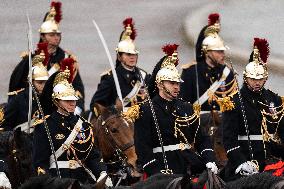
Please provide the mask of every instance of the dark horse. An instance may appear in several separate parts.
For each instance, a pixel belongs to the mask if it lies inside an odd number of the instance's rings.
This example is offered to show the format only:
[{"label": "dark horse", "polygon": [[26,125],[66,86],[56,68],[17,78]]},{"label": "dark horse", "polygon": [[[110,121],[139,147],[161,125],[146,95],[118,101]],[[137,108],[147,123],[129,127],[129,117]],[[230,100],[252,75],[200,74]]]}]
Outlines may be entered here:
[{"label": "dark horse", "polygon": [[256,174],[239,179],[235,181],[229,182],[225,184],[218,178],[218,179],[209,171],[205,171],[196,179],[191,179],[187,174],[186,176],[174,175],[175,174],[170,175],[158,174],[148,178],[146,181],[141,181],[137,183],[130,187],[124,186],[120,186],[116,189],[148,189],[152,188],[159,189],[284,189],[284,179],[281,177],[277,177],[265,172],[263,173]]},{"label": "dark horse", "polygon": [[103,189],[105,188],[105,184],[106,177],[94,185],[89,184],[85,185],[80,184],[78,180],[69,178],[65,178],[51,177],[47,175],[40,175],[42,176],[32,177],[26,182],[22,185],[21,185],[20,189],[51,189],[49,188],[56,189]]},{"label": "dark horse", "polygon": [[138,179],[141,175],[137,170],[136,164],[137,156],[135,151],[134,140],[134,127],[133,120],[121,113],[121,110],[113,107],[108,107],[106,108],[97,104],[96,103],[96,107],[100,114],[100,116],[96,119],[93,115],[90,120],[94,127],[94,131],[96,138],[96,142],[98,147],[101,151],[104,160],[108,166],[109,170],[114,174],[121,168],[126,168],[130,176]]},{"label": "dark horse", "polygon": [[17,188],[35,173],[32,167],[31,152],[32,154],[32,137],[28,134],[20,131],[20,129],[13,131],[0,131],[0,159],[4,161],[6,167],[7,173],[7,177],[8,177],[13,188]]}]

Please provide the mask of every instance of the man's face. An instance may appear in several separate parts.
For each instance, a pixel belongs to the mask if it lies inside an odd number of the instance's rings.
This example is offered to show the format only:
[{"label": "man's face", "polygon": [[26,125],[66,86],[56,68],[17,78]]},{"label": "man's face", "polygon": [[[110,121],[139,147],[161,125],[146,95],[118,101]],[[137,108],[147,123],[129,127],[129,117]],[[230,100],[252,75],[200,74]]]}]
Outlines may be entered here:
[{"label": "man's face", "polygon": [[39,94],[41,94],[43,89],[46,82],[46,80],[33,80],[33,84]]},{"label": "man's face", "polygon": [[173,100],[173,99],[178,97],[180,90],[180,84],[179,82],[171,81],[162,81],[162,83],[158,84],[159,92],[160,96],[167,100]]},{"label": "man's face", "polygon": [[72,111],[72,114],[75,110],[76,106],[76,101],[74,100],[58,100],[58,106],[59,104],[58,109],[59,111],[65,113],[63,112],[67,111],[71,113]]},{"label": "man's face", "polygon": [[125,65],[123,66],[127,66],[126,67],[131,69],[135,67],[137,63],[138,56],[137,54],[123,53],[120,55],[118,55],[118,58],[121,63]]},{"label": "man's face", "polygon": [[43,42],[47,42],[49,46],[58,47],[60,43],[61,39],[61,33],[45,33],[47,34],[42,34],[42,38]]},{"label": "man's face", "polygon": [[247,78],[246,77],[246,81],[249,89],[255,92],[259,92],[263,87],[266,81],[266,78],[259,79]]},{"label": "man's face", "polygon": [[214,66],[217,66],[217,64],[224,64],[225,58],[225,51],[223,50],[212,50],[207,52],[207,57],[209,60],[210,61],[211,61]]}]

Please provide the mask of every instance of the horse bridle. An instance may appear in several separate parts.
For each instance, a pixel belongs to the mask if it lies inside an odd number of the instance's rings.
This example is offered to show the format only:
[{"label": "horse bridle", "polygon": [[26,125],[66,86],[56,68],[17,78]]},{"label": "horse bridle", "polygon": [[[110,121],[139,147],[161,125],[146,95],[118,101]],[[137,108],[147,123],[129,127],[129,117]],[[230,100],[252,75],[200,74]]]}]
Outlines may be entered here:
[{"label": "horse bridle", "polygon": [[[110,144],[114,150],[115,152],[116,150],[117,155],[124,155],[124,153],[123,152],[132,147],[133,145],[134,147],[134,142],[133,140],[126,144],[122,146],[119,146],[116,141],[112,136],[110,133],[108,126],[109,125],[108,123],[113,119],[121,117],[124,119],[121,114],[115,114],[117,115],[112,115],[104,120],[103,121],[102,114],[98,119],[98,121],[101,121],[101,127],[98,129],[104,129],[104,132],[107,137]],[[120,127],[119,125],[118,129]],[[126,158],[125,156],[124,159]]]}]

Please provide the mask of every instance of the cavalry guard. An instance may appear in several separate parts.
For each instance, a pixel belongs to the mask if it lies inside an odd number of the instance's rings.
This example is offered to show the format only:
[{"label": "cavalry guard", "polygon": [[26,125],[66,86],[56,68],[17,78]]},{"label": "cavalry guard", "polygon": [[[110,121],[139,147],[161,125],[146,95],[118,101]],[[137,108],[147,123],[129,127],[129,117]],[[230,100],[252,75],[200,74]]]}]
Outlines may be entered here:
[{"label": "cavalry guard", "polygon": [[185,174],[189,170],[194,174],[200,173],[207,168],[211,169],[216,174],[218,169],[215,163],[215,156],[211,144],[210,137],[204,133],[199,127],[199,110],[193,108],[193,105],[178,98],[181,80],[180,75],[175,67],[178,61],[177,54],[177,44],[163,46],[163,51],[167,54],[157,64],[153,72],[151,77],[155,77],[155,94],[151,101],[147,101],[141,105],[139,118],[135,121],[134,137],[135,145],[138,158],[148,176],[158,173],[164,173]]},{"label": "cavalry guard", "polygon": [[[61,40],[61,32],[59,28],[59,24],[62,18],[61,6],[61,2],[53,2],[52,0],[50,10],[46,14],[43,22],[39,30],[40,36],[40,42],[48,42],[48,47],[49,59],[46,65],[45,65],[48,71],[49,75],[51,75],[60,69],[60,65],[61,61],[65,58],[72,58],[76,60],[76,64],[74,72],[76,73],[73,83],[74,88],[78,97],[80,97],[77,104],[75,113],[80,114],[84,109],[84,87],[78,68],[78,63],[75,56],[67,51],[66,51],[59,47]],[[26,78],[26,75],[17,75],[17,73],[13,72],[10,79],[9,92],[17,91],[21,89],[27,87],[20,81]],[[19,66],[22,64],[28,64],[28,58],[27,53],[22,53],[22,61],[17,65]]]},{"label": "cavalry guard", "polygon": [[243,75],[244,82],[240,92],[240,96],[236,94],[233,97],[234,108],[231,110],[225,111],[223,116],[224,120],[224,127],[223,138],[224,144],[229,160],[225,172],[225,176],[226,180],[231,180],[243,175],[250,175],[259,171],[263,171],[266,164],[273,158],[284,158],[284,153],[283,146],[281,145],[284,139],[284,125],[283,114],[284,116],[283,100],[280,96],[269,90],[264,88],[264,84],[266,83],[268,76],[268,70],[267,61],[269,53],[269,43],[264,39],[255,38],[254,41],[253,51],[250,57],[249,62],[245,68]]},{"label": "cavalry guard", "polygon": [[[147,83],[149,76],[146,72],[137,66],[137,61],[139,52],[136,48],[134,42],[136,35],[136,31],[134,27],[134,23],[132,18],[128,18],[123,21],[124,26],[124,30],[120,37],[120,41],[116,49],[117,56],[116,65],[115,71],[118,78],[119,86],[121,91],[122,97],[122,107],[129,107],[145,100],[146,98],[146,94],[144,88]],[[99,104],[106,107],[107,106],[116,105],[118,97],[114,79],[111,69],[101,75],[101,80],[93,97],[90,106],[90,110],[98,117],[98,111],[95,106],[95,102]]]},{"label": "cavalry guard", "polygon": [[[33,128],[28,125],[28,120],[29,104],[30,100],[32,101],[32,107],[31,113],[32,117],[31,118],[33,123],[37,121],[40,117],[39,109],[38,105],[36,101],[36,96],[40,96],[44,87],[45,83],[48,79],[49,76],[47,70],[44,65],[47,63],[49,55],[47,51],[47,43],[39,43],[35,54],[32,59],[32,87],[36,90],[32,92],[32,99],[29,98],[29,90],[28,77],[21,81],[21,85],[26,87],[20,90],[8,93],[8,95],[13,96],[5,107],[3,112],[4,114],[1,126],[3,128],[6,130],[10,130],[15,129],[20,127],[22,131],[28,132],[32,132]],[[24,76],[22,75],[28,76],[29,70],[29,64],[19,64],[15,70],[14,69],[14,74]],[[37,95],[34,94],[37,93]]]},{"label": "cavalry guard", "polygon": [[232,71],[225,63],[225,54],[226,48],[222,39],[219,35],[220,27],[220,16],[216,13],[208,15],[208,25],[202,29],[197,40],[196,47],[196,61],[191,64],[186,64],[182,66],[182,73],[181,77],[184,82],[181,85],[181,96],[184,100],[194,104],[199,104],[201,107],[201,127],[206,130],[211,135],[214,142],[214,148],[220,164],[224,165],[227,159],[225,151],[222,144],[221,115],[222,111],[232,108],[228,97],[234,95],[237,91],[237,82]]},{"label": "cavalry guard", "polygon": [[[66,69],[66,70],[53,74],[46,83],[41,100],[43,109],[46,114],[51,113],[46,120],[46,123],[43,119],[38,125],[35,126],[33,145],[34,145],[33,164],[39,175],[40,174],[49,174],[52,176],[58,176],[59,173],[62,178],[73,178],[78,179],[81,183],[85,183],[91,178],[96,181],[99,181],[107,175],[105,163],[102,161],[100,152],[94,145],[94,134],[91,124],[79,116],[74,114],[78,98],[72,84],[68,82],[72,76],[70,70]],[[105,185],[112,186],[112,181],[108,177]],[[53,143],[55,154],[50,148]],[[49,128],[47,132],[47,127]]]}]

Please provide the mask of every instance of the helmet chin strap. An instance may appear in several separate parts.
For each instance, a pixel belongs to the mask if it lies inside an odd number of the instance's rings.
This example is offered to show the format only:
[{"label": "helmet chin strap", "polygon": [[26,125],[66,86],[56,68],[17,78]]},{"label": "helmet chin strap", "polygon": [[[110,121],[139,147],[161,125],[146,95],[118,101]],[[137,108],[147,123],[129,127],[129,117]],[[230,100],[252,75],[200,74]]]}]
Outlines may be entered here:
[{"label": "helmet chin strap", "polygon": [[178,98],[174,96],[173,96],[167,88],[162,84],[162,88],[165,92],[167,94],[173,98],[174,99]]},{"label": "helmet chin strap", "polygon": [[206,56],[211,60],[211,61],[213,65],[217,67],[218,66],[220,65],[218,62],[209,55]]},{"label": "helmet chin strap", "polygon": [[67,111],[66,108],[65,108],[58,103],[57,99],[54,100],[56,106],[62,110],[64,112],[60,112],[66,115],[67,116],[71,115],[69,114],[71,113]]},{"label": "helmet chin strap", "polygon": [[265,83],[263,84],[259,90],[254,90],[253,87],[252,88],[246,80],[245,78],[245,82],[249,89],[254,92],[256,93],[260,93],[264,87]]}]

